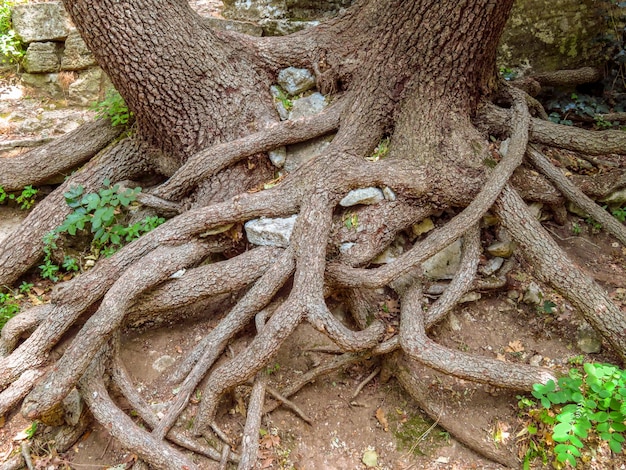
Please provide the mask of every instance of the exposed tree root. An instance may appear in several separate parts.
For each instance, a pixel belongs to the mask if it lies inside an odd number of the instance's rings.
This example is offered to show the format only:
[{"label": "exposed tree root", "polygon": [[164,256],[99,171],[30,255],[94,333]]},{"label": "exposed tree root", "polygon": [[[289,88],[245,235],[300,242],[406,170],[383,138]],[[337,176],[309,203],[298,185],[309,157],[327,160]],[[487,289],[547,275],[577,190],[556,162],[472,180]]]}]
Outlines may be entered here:
[{"label": "exposed tree root", "polygon": [[545,156],[531,145],[528,150],[528,155],[534,166],[553,182],[566,198],[577,205],[603,226],[606,230],[617,238],[622,244],[626,245],[626,227],[617,220],[588,197],[574,184],[569,181],[557,168],[553,166]]},{"label": "exposed tree root", "polygon": [[193,462],[179,450],[158,440],[143,430],[115,405],[109,396],[103,377],[105,370],[105,357],[101,356],[109,350],[105,348],[93,362],[79,381],[79,388],[86,403],[96,419],[108,429],[110,433],[135,451],[139,457],[158,469],[168,469],[195,468]]},{"label": "exposed tree root", "polygon": [[86,162],[122,133],[124,126],[111,126],[110,121],[102,119],[90,122],[44,146],[12,158],[0,158],[0,185],[6,191],[18,190],[28,185],[37,185],[53,178],[64,177]]},{"label": "exposed tree root", "polygon": [[[135,388],[129,375],[125,367],[120,358],[119,351],[119,340],[115,339],[115,352],[112,359],[111,376],[112,381],[135,411],[136,410],[140,418],[149,426],[154,429],[158,426],[159,420],[151,409],[146,401]],[[221,455],[216,449],[197,442],[177,430],[172,430],[166,435],[170,441],[179,446],[216,461],[221,459]],[[235,462],[239,461],[239,456],[230,452],[229,459]]]},{"label": "exposed tree root", "polygon": [[[569,126],[565,126],[532,117],[529,132],[530,142],[547,145],[592,155],[604,155],[614,153],[622,153],[626,147],[626,137],[622,131],[617,130],[591,131]],[[510,123],[517,121],[511,117],[510,111],[488,103],[480,111],[477,121],[479,125],[483,125],[493,133],[504,135],[508,134]]]},{"label": "exposed tree root", "polygon": [[428,338],[425,333],[424,323],[421,302],[422,298],[420,281],[416,280],[402,296],[402,309],[399,338],[402,349],[407,356],[434,369],[459,378],[513,389],[526,390],[532,389],[532,385],[536,383],[545,383],[549,380],[557,381],[555,376],[550,370],[519,364],[512,368],[507,363],[494,359],[478,357],[443,347]]},{"label": "exposed tree root", "polygon": [[445,429],[459,441],[480,455],[511,468],[518,468],[519,466],[514,450],[504,445],[496,445],[491,439],[487,439],[482,424],[465,420],[451,413],[444,402],[437,403],[430,399],[429,387],[430,383],[421,378],[430,375],[427,368],[410,360],[404,356],[400,356],[394,359],[391,366],[393,373],[402,386],[413,398],[427,415]]},{"label": "exposed tree root", "polygon": [[520,245],[522,254],[539,279],[552,286],[575,306],[586,320],[610,343],[622,358],[626,360],[626,316],[615,304],[604,290],[577,268],[529,211],[526,205],[513,189],[507,186],[503,191],[496,205],[497,212],[504,226],[510,231],[511,235]]},{"label": "exposed tree root", "polygon": [[[256,465],[257,456],[259,447],[259,439],[263,407],[269,375],[262,371],[257,373],[252,389],[246,415],[246,421],[243,434],[242,443],[241,459],[238,470],[252,470]],[[265,310],[256,315],[255,322],[257,332],[261,332],[265,324]]]}]

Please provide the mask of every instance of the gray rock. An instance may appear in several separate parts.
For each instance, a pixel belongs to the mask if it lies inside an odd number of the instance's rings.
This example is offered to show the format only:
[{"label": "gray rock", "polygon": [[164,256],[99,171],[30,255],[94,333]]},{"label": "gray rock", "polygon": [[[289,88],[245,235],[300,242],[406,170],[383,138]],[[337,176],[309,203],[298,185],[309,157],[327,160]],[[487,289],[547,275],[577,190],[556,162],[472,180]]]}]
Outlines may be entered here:
[{"label": "gray rock", "polygon": [[500,241],[491,245],[486,249],[489,254],[495,257],[508,258],[512,255],[516,246],[513,241]]},{"label": "gray rock", "polygon": [[278,77],[278,82],[285,91],[292,96],[314,88],[315,86],[315,76],[307,69],[301,69],[293,67],[289,67],[280,71]]},{"label": "gray rock", "polygon": [[345,242],[340,245],[339,248],[340,253],[345,254],[354,246],[355,246],[355,243],[351,242]]},{"label": "gray rock", "polygon": [[232,31],[258,37],[263,36],[264,29],[259,25],[246,21],[240,21],[220,18],[212,17],[206,17],[202,20],[209,25],[209,27],[221,30]]},{"label": "gray rock", "polygon": [[270,91],[274,99],[275,107],[278,113],[281,120],[285,120],[289,119],[289,110],[285,106],[281,98],[285,95],[278,86],[273,85],[270,87]]},{"label": "gray rock", "polygon": [[264,218],[251,220],[245,223],[244,227],[249,242],[256,245],[285,247],[289,246],[290,237],[297,219],[297,215],[293,215],[287,218]]},{"label": "gray rock", "polygon": [[543,359],[543,358],[541,355],[537,354],[531,357],[529,361],[529,365],[533,366],[538,367],[540,366]]},{"label": "gray rock", "polygon": [[528,207],[529,211],[533,216],[536,220],[542,220],[543,203],[532,202]]},{"label": "gray rock", "polygon": [[349,207],[360,204],[367,205],[377,204],[385,199],[383,192],[379,188],[371,187],[366,188],[361,188],[350,191],[339,203],[342,207]]},{"label": "gray rock", "polygon": [[588,214],[576,204],[570,201],[568,201],[566,205],[567,210],[571,213],[580,217],[584,217],[584,218],[588,217]]},{"label": "gray rock", "polygon": [[462,327],[461,323],[459,319],[456,314],[452,313],[451,312],[448,316],[448,324],[451,330],[454,331],[461,331]]},{"label": "gray rock", "polygon": [[287,150],[285,146],[269,151],[268,154],[270,160],[274,166],[278,168],[282,168],[285,164],[286,159],[287,155]]},{"label": "gray rock", "polygon": [[284,168],[287,172],[295,171],[298,167],[310,160],[322,154],[327,149],[335,134],[327,136],[320,137],[298,144],[287,146],[287,155]]},{"label": "gray rock", "polygon": [[289,113],[289,119],[293,120],[317,114],[324,110],[328,105],[325,96],[318,92],[315,92],[308,96],[298,99],[293,100],[293,105],[291,110]]},{"label": "gray rock", "polygon": [[65,39],[68,35],[71,29],[71,23],[69,17],[60,2],[47,2],[45,3],[31,3],[14,6],[12,13],[12,25],[18,37],[25,43],[30,43],[36,41],[60,41]]},{"label": "gray rock", "polygon": [[309,21],[303,21],[284,19],[265,19],[258,22],[262,28],[264,36],[282,36],[294,33],[320,24],[320,22],[315,20]]},{"label": "gray rock", "polygon": [[602,349],[602,338],[591,326],[587,324],[583,324],[578,330],[577,335],[577,345],[580,350],[585,353],[592,354],[600,353]]},{"label": "gray rock", "polygon": [[391,201],[396,201],[397,199],[397,197],[394,191],[390,188],[386,186],[386,187],[383,188],[383,194],[386,200]]},{"label": "gray rock", "polygon": [[500,257],[496,257],[488,260],[486,264],[482,267],[481,271],[484,275],[489,276],[493,275],[496,272],[501,268],[504,262],[504,259]]},{"label": "gray rock", "polygon": [[465,303],[474,302],[481,299],[482,297],[481,293],[479,292],[472,291],[465,294],[459,299],[459,303]]},{"label": "gray rock", "polygon": [[21,75],[21,80],[22,84],[37,89],[53,98],[64,98],[64,93],[59,81],[59,73],[34,74],[25,73]]},{"label": "gray rock", "polygon": [[508,152],[510,142],[510,138],[507,138],[501,142],[499,152],[502,156],[506,156]]},{"label": "gray rock", "polygon": [[67,424],[74,426],[78,424],[81,415],[83,410],[83,401],[78,391],[74,388],[63,400],[62,403],[65,414],[64,418]]},{"label": "gray rock", "polygon": [[433,280],[452,279],[455,273],[457,272],[460,265],[462,246],[461,240],[458,240],[453,243],[432,257],[427,260],[421,265],[425,276]]},{"label": "gray rock", "polygon": [[404,251],[403,247],[399,244],[394,243],[386,249],[371,261],[372,264],[380,265],[383,264],[389,264],[395,261]]},{"label": "gray rock", "polygon": [[65,48],[61,63],[61,69],[71,71],[82,70],[97,65],[96,60],[77,31],[71,31],[65,42]]},{"label": "gray rock", "polygon": [[532,305],[538,306],[542,304],[544,296],[539,286],[535,282],[531,282],[528,287],[525,293],[524,292],[523,302]]},{"label": "gray rock", "polygon": [[99,100],[101,86],[103,77],[103,73],[101,69],[95,67],[79,73],[79,78],[70,85],[68,91],[68,102],[71,104],[81,106],[89,106],[93,103]]},{"label": "gray rock", "polygon": [[22,64],[26,72],[31,73],[41,73],[58,72],[60,65],[60,59],[62,48],[61,44],[53,42],[32,42],[29,46],[24,56]]},{"label": "gray rock", "polygon": [[168,368],[173,365],[177,361],[174,357],[167,355],[163,355],[156,359],[152,364],[152,368],[160,373],[164,372]]},{"label": "gray rock", "polygon": [[224,9],[222,13],[226,17],[241,20],[247,20],[256,21],[263,18],[282,18],[286,16],[287,12],[287,7],[286,0],[257,0],[253,1],[247,0],[224,0]]},{"label": "gray rock", "polygon": [[612,205],[618,205],[620,206],[626,203],[626,189],[621,189],[610,194],[609,196],[601,201]]}]

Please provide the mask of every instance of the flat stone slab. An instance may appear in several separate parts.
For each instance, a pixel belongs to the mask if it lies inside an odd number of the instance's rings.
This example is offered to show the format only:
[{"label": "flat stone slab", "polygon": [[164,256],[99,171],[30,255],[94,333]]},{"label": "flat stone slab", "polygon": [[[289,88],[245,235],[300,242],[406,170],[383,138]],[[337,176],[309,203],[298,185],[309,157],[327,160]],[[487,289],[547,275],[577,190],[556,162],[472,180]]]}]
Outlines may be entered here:
[{"label": "flat stone slab", "polygon": [[249,242],[256,245],[267,246],[275,246],[284,248],[289,247],[290,237],[297,219],[297,215],[293,215],[287,218],[263,218],[251,220],[245,223],[244,227]]},{"label": "flat stone slab", "polygon": [[70,19],[62,5],[58,2],[48,2],[44,3],[30,3],[15,6],[12,11],[12,22],[13,28],[20,39],[25,43],[29,43],[37,41],[58,41],[65,40],[72,29]]}]

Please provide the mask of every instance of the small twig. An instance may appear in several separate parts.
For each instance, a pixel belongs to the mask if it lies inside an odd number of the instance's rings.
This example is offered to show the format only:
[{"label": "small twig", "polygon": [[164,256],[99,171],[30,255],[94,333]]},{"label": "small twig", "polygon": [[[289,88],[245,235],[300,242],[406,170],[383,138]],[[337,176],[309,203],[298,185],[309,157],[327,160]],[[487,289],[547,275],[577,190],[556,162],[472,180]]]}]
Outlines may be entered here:
[{"label": "small twig", "polygon": [[34,468],[30,452],[31,451],[29,442],[25,441],[22,441],[21,446],[21,453],[24,459],[25,463],[29,470],[34,470]]},{"label": "small twig", "polygon": [[321,346],[317,347],[309,348],[304,351],[309,352],[314,352],[330,354],[335,354],[340,355],[344,353],[345,352],[333,345],[329,346]]},{"label": "small twig", "polygon": [[351,398],[351,400],[355,400],[365,386],[378,375],[381,371],[381,367],[379,366],[364,380],[358,385],[353,394]]},{"label": "small twig", "polygon": [[591,245],[596,248],[600,249],[600,247],[592,242],[588,240],[583,237],[576,236],[564,237],[559,236],[555,231],[550,228],[546,226],[544,226],[549,232],[561,241],[578,240],[585,242]]},{"label": "small twig", "polygon": [[226,470],[229,460],[230,450],[230,446],[227,444],[225,444],[222,449],[222,453],[219,468],[219,470]]},{"label": "small twig", "polygon": [[266,390],[272,397],[281,402],[286,407],[291,410],[299,417],[308,424],[312,426],[313,422],[296,404],[281,394],[277,391],[267,386]]},{"label": "small twig", "polygon": [[99,458],[99,459],[101,462],[107,452],[111,443],[113,439],[113,436],[109,436],[109,438],[106,445]]},{"label": "small twig", "polygon": [[212,430],[217,436],[218,438],[228,445],[232,447],[234,447],[232,441],[225,432],[220,429],[215,422],[211,422],[210,426]]},{"label": "small twig", "polygon": [[409,455],[413,453],[420,442],[422,442],[438,424],[440,420],[441,416],[443,412],[443,408],[440,408],[441,411],[438,416],[434,423],[419,437],[410,449],[407,454]]}]

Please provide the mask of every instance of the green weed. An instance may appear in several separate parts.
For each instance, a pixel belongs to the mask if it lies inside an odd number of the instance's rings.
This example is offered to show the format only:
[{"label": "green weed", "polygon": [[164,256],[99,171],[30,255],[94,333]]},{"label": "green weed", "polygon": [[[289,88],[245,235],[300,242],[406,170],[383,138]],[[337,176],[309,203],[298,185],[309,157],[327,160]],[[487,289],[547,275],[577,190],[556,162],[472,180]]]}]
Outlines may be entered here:
[{"label": "green weed", "polygon": [[97,119],[110,119],[112,125],[115,126],[128,124],[133,115],[126,104],[123,98],[116,89],[111,89],[106,92],[105,99],[93,105],[91,109],[95,111]]},{"label": "green weed", "polygon": [[551,379],[546,385],[534,384],[532,393],[533,399],[526,397],[519,397],[519,406],[530,420],[526,429],[529,439],[524,467],[528,468],[533,459],[540,457],[545,461],[553,456],[556,468],[561,468],[567,463],[573,467],[577,465],[585,448],[598,440],[605,441],[614,453],[620,453],[625,439],[626,423],[626,372],[611,364],[585,363],[582,372],[575,368],[570,369],[569,374],[558,379],[558,387]]},{"label": "green weed", "polygon": [[43,277],[57,282],[59,272],[62,267],[66,272],[76,272],[80,270],[80,264],[78,258],[66,254],[60,266],[53,262],[54,251],[59,249],[57,242],[61,236],[68,236],[73,237],[79,234],[89,234],[91,238],[90,249],[92,259],[111,256],[125,244],[134,240],[162,224],[166,220],[156,216],[147,217],[140,221],[133,224],[125,223],[127,212],[131,205],[136,204],[137,195],[141,192],[141,188],[129,189],[122,190],[118,185],[111,185],[109,181],[105,180],[102,189],[94,193],[85,193],[83,186],[76,186],[69,189],[64,195],[67,205],[74,210],[66,218],[61,225],[51,232],[44,236],[44,259],[43,264],[39,266]]},{"label": "green weed", "polygon": [[25,53],[22,43],[12,28],[11,15],[13,7],[17,4],[22,2],[18,1],[4,0],[2,4],[0,4],[0,61],[3,63],[17,63]]},{"label": "green weed", "polygon": [[5,204],[11,202],[13,202],[18,205],[20,209],[27,210],[31,208],[35,203],[38,190],[29,185],[23,188],[22,191],[10,192],[6,192],[2,186],[0,186],[0,204]]}]

